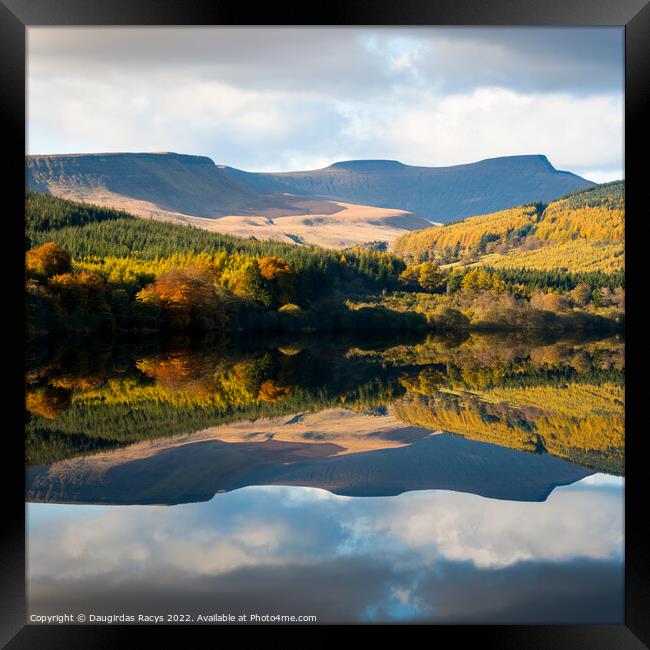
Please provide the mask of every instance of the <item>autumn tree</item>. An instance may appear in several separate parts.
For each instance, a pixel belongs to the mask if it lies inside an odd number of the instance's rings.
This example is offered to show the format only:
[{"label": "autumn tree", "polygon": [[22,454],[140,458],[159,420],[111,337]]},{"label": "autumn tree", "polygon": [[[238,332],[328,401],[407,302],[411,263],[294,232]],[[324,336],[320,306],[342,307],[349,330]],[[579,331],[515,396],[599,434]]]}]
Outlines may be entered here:
[{"label": "autumn tree", "polygon": [[136,299],[144,303],[152,303],[160,306],[164,324],[171,329],[180,329],[189,328],[206,329],[223,326],[227,319],[225,311],[225,296],[223,290],[217,287],[211,270],[207,266],[194,265],[179,269],[170,270],[160,275],[156,281],[148,285],[138,292]]},{"label": "autumn tree", "polygon": [[50,291],[55,295],[66,312],[85,312],[103,310],[109,310],[105,300],[104,283],[101,277],[87,272],[82,272],[77,274],[65,273],[54,275],[49,282]]},{"label": "autumn tree", "polygon": [[418,276],[418,282],[422,289],[428,292],[434,292],[443,289],[445,285],[445,278],[437,265],[432,262],[426,262],[421,264]]},{"label": "autumn tree", "polygon": [[446,285],[446,278],[434,262],[428,261],[419,264],[407,267],[400,275],[401,282],[414,289],[420,289],[430,293],[442,291]]},{"label": "autumn tree", "polygon": [[567,297],[553,291],[547,292],[537,292],[532,295],[530,301],[531,307],[538,309],[555,312],[555,313],[559,312],[566,311],[569,305],[569,301]]},{"label": "autumn tree", "polygon": [[503,293],[507,291],[507,286],[504,280],[497,274],[493,273],[491,277],[491,285],[492,283],[491,289],[496,293]]},{"label": "autumn tree", "polygon": [[286,313],[292,313],[301,312],[302,310],[300,306],[292,303],[287,303],[278,309],[279,312]]},{"label": "autumn tree", "polygon": [[621,287],[614,289],[603,287],[598,289],[594,290],[592,297],[593,304],[597,307],[614,307],[622,311],[625,307],[625,290]]},{"label": "autumn tree", "polygon": [[591,298],[592,291],[591,287],[586,284],[579,284],[570,292],[570,296],[577,306],[583,307],[587,305]]},{"label": "autumn tree", "polygon": [[293,386],[287,385],[283,385],[275,380],[269,379],[261,382],[258,398],[259,399],[265,402],[275,402],[284,399],[290,394],[293,389]]},{"label": "autumn tree", "polygon": [[471,293],[479,293],[485,291],[491,291],[495,293],[503,293],[507,291],[507,286],[504,280],[498,273],[492,272],[482,268],[470,270],[462,279],[460,283],[461,290]]},{"label": "autumn tree", "polygon": [[64,273],[52,276],[45,287],[48,293],[61,312],[63,325],[79,331],[111,331],[115,325],[115,320],[107,300],[104,280],[98,275],[83,271],[79,273]]},{"label": "autumn tree", "polygon": [[492,275],[483,269],[475,269],[466,274],[462,279],[461,286],[464,291],[473,292],[477,292],[489,290],[492,288]]},{"label": "autumn tree", "polygon": [[270,283],[272,290],[275,305],[281,305],[290,303],[295,299],[296,287],[296,275],[288,263],[283,259],[272,256],[260,259],[258,263],[261,276]]},{"label": "autumn tree", "polygon": [[25,407],[29,412],[47,419],[54,419],[71,407],[71,401],[72,391],[60,388],[56,388],[51,386],[45,386],[34,389],[26,393],[26,400]]},{"label": "autumn tree", "polygon": [[63,248],[52,242],[47,242],[26,252],[26,269],[36,275],[48,277],[59,274],[67,273],[71,271],[71,255]]}]

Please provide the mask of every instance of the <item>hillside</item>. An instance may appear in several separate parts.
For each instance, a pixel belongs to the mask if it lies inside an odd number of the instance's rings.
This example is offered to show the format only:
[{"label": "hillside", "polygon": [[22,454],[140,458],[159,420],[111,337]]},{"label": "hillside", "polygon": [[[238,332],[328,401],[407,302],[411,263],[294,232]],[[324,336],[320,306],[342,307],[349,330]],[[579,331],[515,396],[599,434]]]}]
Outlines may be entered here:
[{"label": "hillside", "polygon": [[479,213],[512,207],[527,201],[550,200],[578,188],[589,186],[590,182],[572,174],[555,170],[545,156],[517,156],[491,159],[471,164],[434,168],[408,166],[395,161],[355,161],[341,162],[320,170],[279,173],[252,173],[213,163],[208,157],[163,153],[118,153],[27,156],[26,161],[27,188],[32,191],[121,210],[146,218],[190,224],[219,233],[339,248],[376,241],[391,242],[403,233]]},{"label": "hillside", "polygon": [[522,268],[546,271],[563,270],[573,272],[598,271],[611,272],[624,270],[624,181],[615,181],[567,195],[546,205],[534,204],[474,217],[442,227],[428,229],[403,235],[394,242],[393,251],[406,259],[417,261],[433,260],[443,265],[482,265],[497,268]]},{"label": "hillside", "polygon": [[[624,323],[624,273],[545,271],[503,268],[440,270],[434,261],[407,266],[404,260],[378,246],[346,248],[344,253],[332,249],[225,235],[190,226],[136,218],[124,212],[30,192],[26,197],[25,232],[26,305],[30,337],[66,332],[90,332],[237,329],[286,330],[477,329],[619,329]],[[506,232],[514,218],[515,227],[531,218],[531,209],[514,209],[505,214]],[[436,229],[442,233],[452,231],[451,226]]]},{"label": "hillside", "polygon": [[29,190],[131,211],[148,209],[152,212],[201,216],[215,216],[254,202],[258,198],[255,192],[235,182],[208,158],[170,153],[149,154],[127,153],[110,153],[106,154],[84,154],[33,156],[26,157],[27,185]]},{"label": "hillside", "polygon": [[339,162],[320,170],[265,174],[253,174],[231,170],[232,176],[263,192],[289,192],[300,195],[316,195],[383,207],[401,208],[436,222],[449,222],[472,215],[499,210],[532,201],[549,201],[577,189],[592,186],[591,182],[571,173],[556,170],[543,154],[492,158],[473,163],[444,167],[409,166],[396,161],[384,160],[363,160]]},{"label": "hillside", "polygon": [[296,201],[294,203],[297,214],[275,216],[255,215],[229,215],[217,219],[203,218],[190,218],[189,224],[211,231],[241,237],[311,245],[337,249],[379,241],[391,242],[403,233],[431,225],[429,221],[405,211],[337,201],[310,200]]}]

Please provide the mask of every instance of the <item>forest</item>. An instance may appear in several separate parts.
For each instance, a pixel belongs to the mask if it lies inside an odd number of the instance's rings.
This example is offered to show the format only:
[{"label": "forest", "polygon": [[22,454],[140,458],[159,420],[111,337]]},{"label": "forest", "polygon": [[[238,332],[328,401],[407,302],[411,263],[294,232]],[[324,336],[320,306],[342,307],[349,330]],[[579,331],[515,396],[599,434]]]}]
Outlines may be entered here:
[{"label": "forest", "polygon": [[[527,242],[531,237],[564,245],[588,239],[624,241],[618,214],[622,209],[622,189],[613,183],[554,202],[522,207],[437,228],[404,237],[425,237],[426,246],[420,253],[397,241],[394,252],[377,245],[351,247],[343,251],[222,235],[189,226],[142,219],[123,212],[34,193],[26,195],[25,246],[26,312],[29,338],[73,332],[114,336],[117,332],[270,330],[274,331],[528,329],[621,329],[624,322],[624,268],[545,269],[523,264],[487,263],[498,244]],[[487,255],[478,266],[471,255]],[[503,258],[515,259],[509,252]]]}]

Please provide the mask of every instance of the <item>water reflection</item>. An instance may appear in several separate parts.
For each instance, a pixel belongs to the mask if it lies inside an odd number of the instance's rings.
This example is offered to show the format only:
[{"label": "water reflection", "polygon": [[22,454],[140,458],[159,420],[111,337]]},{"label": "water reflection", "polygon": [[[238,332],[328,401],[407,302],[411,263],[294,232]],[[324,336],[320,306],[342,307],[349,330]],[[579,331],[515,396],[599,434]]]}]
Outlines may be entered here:
[{"label": "water reflection", "polygon": [[[623,474],[624,424],[623,343],[617,339],[533,341],[515,337],[474,336],[464,341],[431,338],[408,344],[374,341],[364,347],[345,339],[266,342],[264,348],[247,339],[220,339],[194,349],[188,346],[159,350],[127,349],[63,358],[35,367],[28,373],[27,409],[28,498],[35,500],[129,503],[172,503],[209,499],[215,492],[259,484],[295,484],[327,488],[341,494],[394,494],[413,489],[446,488],[511,499],[541,499],[555,486],[578,479],[593,471]],[[540,478],[535,489],[518,488],[526,475]],[[500,479],[513,489],[490,489]],[[523,456],[506,450],[529,452]]]},{"label": "water reflection", "polygon": [[320,621],[429,620],[444,622],[622,622],[622,479],[596,475],[567,487],[556,489],[543,504],[518,503],[444,491],[414,492],[391,498],[362,499],[336,496],[323,490],[291,487],[253,487],[215,496],[210,502],[173,507],[100,507],[30,504],[29,509],[29,611],[44,613],[65,609],[91,612],[199,612],[317,614]]},{"label": "water reflection", "polygon": [[619,338],[550,339],[476,334],[462,339],[413,336],[407,339],[299,337],[258,340],[234,336],[203,340],[152,341],[97,349],[65,346],[33,351],[26,377],[30,611],[43,614],[63,611],[316,614],[320,621],[557,622],[621,622],[623,602],[624,344]]},{"label": "water reflection", "polygon": [[[32,501],[121,504],[175,504],[209,500],[214,494],[253,485],[291,485],[319,487],[339,495],[358,496],[397,495],[410,490],[445,489],[516,501],[544,501],[555,487],[576,481],[590,474],[589,470],[545,454],[526,454],[502,447],[443,434],[432,435],[425,429],[415,430],[426,439],[394,448],[392,439],[371,441],[372,445],[385,445],[386,449],[350,452],[337,445],[310,442],[290,443],[266,439],[261,442],[222,442],[232,434],[232,428],[217,427],[204,433],[132,445],[126,449],[79,458],[28,470],[28,498]],[[243,422],[233,433],[243,437],[265,435],[264,428],[282,433],[283,421]]]}]

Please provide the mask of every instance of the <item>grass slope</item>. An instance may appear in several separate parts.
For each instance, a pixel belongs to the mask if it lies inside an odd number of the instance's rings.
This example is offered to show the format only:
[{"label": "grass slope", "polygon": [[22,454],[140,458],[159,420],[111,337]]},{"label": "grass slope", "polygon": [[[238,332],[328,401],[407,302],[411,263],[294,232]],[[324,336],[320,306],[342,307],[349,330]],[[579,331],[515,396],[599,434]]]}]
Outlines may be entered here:
[{"label": "grass slope", "polygon": [[393,245],[394,252],[402,257],[417,261],[433,259],[444,265],[483,265],[495,268],[521,268],[547,271],[560,270],[569,272],[592,271],[614,272],[624,270],[624,181],[615,181],[570,194],[548,204],[536,204],[469,218],[457,223],[406,234],[398,238]]}]

